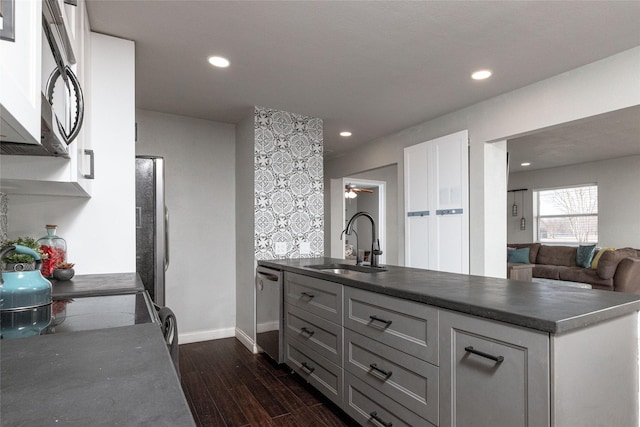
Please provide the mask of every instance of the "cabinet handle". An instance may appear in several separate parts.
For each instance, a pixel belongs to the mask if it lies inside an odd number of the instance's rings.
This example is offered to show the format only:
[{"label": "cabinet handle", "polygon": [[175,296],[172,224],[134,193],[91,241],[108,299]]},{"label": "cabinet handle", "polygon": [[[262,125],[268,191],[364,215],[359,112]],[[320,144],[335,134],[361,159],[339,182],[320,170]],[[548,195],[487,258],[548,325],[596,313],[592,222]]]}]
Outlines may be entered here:
[{"label": "cabinet handle", "polygon": [[303,369],[307,370],[310,375],[315,369],[314,367],[310,367],[306,362],[302,362],[301,364]]},{"label": "cabinet handle", "polygon": [[307,329],[306,327],[302,327],[301,329],[300,327],[300,333],[305,333],[310,337],[314,335],[315,331]]},{"label": "cabinet handle", "polygon": [[392,427],[392,422],[386,422],[383,420],[378,416],[376,411],[374,411],[369,414],[371,418],[372,418],[385,427]]},{"label": "cabinet handle", "polygon": [[316,296],[315,295],[307,292],[301,292],[301,295],[305,296],[310,299],[312,299]]},{"label": "cabinet handle", "polygon": [[93,179],[95,178],[94,169],[94,160],[95,154],[94,156],[94,151],[90,149],[84,149],[84,154],[89,156],[90,160],[90,170],[89,174],[85,174],[83,175],[85,179]]},{"label": "cabinet handle", "polygon": [[465,346],[465,351],[494,361],[498,363],[500,363],[504,361],[504,357],[502,356],[496,356],[477,350],[475,350],[473,346],[467,346],[466,348]]},{"label": "cabinet handle", "polygon": [[374,315],[372,315],[368,317],[370,317],[371,321],[376,321],[387,324],[386,325],[385,328],[389,327],[392,323],[392,321],[390,320],[385,320],[378,317]]},{"label": "cabinet handle", "polygon": [[369,365],[372,370],[375,371],[379,372],[381,374],[385,377],[385,380],[388,380],[392,375],[392,371],[386,371],[378,367],[377,364],[373,363]]}]

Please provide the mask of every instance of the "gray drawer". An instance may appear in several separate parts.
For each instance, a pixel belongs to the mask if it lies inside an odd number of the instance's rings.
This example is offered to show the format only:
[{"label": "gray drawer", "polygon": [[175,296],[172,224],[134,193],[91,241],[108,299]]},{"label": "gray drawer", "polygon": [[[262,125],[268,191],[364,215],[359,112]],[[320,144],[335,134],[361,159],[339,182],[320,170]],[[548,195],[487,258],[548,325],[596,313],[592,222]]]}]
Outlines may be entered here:
[{"label": "gray drawer", "polygon": [[342,404],[343,378],[343,369],[321,356],[303,344],[288,336],[285,340],[285,363],[324,395],[338,405]]},{"label": "gray drawer", "polygon": [[344,369],[366,383],[373,388],[426,419],[434,423],[438,423],[438,413],[439,373],[437,367],[347,329],[345,333],[345,346]]},{"label": "gray drawer", "polygon": [[442,355],[440,368],[441,382],[440,398],[441,404],[440,421],[442,425],[461,426],[475,425],[544,426],[549,425],[550,401],[549,341],[548,334],[458,313],[442,310],[440,318]]},{"label": "gray drawer", "polygon": [[418,427],[435,425],[395,402],[349,373],[345,371],[345,396],[343,410],[360,424],[364,426],[374,426],[378,427],[386,425],[396,427],[414,426]]},{"label": "gray drawer", "polygon": [[334,323],[299,308],[290,304],[285,304],[285,330],[288,335],[297,340],[306,344],[309,348],[333,362],[340,365],[342,360],[342,327]]},{"label": "gray drawer", "polygon": [[424,304],[349,287],[345,285],[344,323],[345,327],[438,366],[438,309]]},{"label": "gray drawer", "polygon": [[285,302],[301,308],[340,325],[342,317],[342,285],[337,283],[301,275],[295,273],[285,272]]}]

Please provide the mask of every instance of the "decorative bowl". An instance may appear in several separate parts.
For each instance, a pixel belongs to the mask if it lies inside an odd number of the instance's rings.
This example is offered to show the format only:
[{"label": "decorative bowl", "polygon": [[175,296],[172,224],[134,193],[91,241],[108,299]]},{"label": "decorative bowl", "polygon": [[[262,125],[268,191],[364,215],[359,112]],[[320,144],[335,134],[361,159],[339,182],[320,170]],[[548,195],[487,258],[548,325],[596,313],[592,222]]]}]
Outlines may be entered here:
[{"label": "decorative bowl", "polygon": [[53,278],[59,281],[67,281],[73,278],[73,277],[75,273],[74,269],[57,269],[53,271]]}]

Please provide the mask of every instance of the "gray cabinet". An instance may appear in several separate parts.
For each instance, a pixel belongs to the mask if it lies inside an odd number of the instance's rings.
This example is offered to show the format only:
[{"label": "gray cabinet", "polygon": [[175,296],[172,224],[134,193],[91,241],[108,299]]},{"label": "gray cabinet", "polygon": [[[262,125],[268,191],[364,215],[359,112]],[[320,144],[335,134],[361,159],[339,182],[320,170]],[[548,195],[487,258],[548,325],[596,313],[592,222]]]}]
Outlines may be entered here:
[{"label": "gray cabinet", "polygon": [[345,287],[344,320],[344,326],[350,329],[421,359],[437,365],[438,361],[438,309],[424,304],[349,287]]},{"label": "gray cabinet", "polygon": [[[438,367],[350,330],[345,328],[345,348],[344,367],[345,371],[365,383],[371,388],[385,395],[387,399],[395,402],[403,407],[401,411],[395,410],[397,417],[408,410],[436,424],[438,420],[438,381]],[[349,405],[354,402],[344,402]]]},{"label": "gray cabinet", "polygon": [[342,358],[343,336],[342,326],[310,313],[290,304],[286,304],[285,309],[285,328],[286,334],[292,338],[305,344],[311,349],[336,364],[341,364]]},{"label": "gray cabinet", "polygon": [[285,271],[285,358],[288,365],[359,423],[368,426],[509,426],[638,425],[638,342],[630,337],[637,337],[638,317],[636,312],[605,320],[599,320],[565,332],[553,334],[467,314]]},{"label": "gray cabinet", "polygon": [[342,404],[343,371],[341,367],[331,362],[310,348],[294,339],[285,336],[285,363],[292,369],[338,406]]},{"label": "gray cabinet", "polygon": [[342,285],[340,284],[298,274],[286,272],[285,277],[285,302],[322,317],[337,324],[341,324],[342,320]]},{"label": "gray cabinet", "polygon": [[285,333],[284,337],[285,363],[302,377],[339,406],[342,405],[343,377],[342,361],[343,349],[342,309],[342,285],[293,273],[284,272],[284,314]]},{"label": "gray cabinet", "polygon": [[548,334],[462,314],[440,310],[440,389],[441,411],[440,424],[444,426],[526,426],[549,426],[549,338]]},{"label": "gray cabinet", "polygon": [[363,420],[374,425],[426,425],[430,423],[437,426],[439,407],[438,398],[439,394],[438,351],[438,310],[423,304],[353,288],[344,287],[344,334],[345,346],[343,367],[346,373],[344,410],[364,424]]},{"label": "gray cabinet", "polygon": [[416,414],[362,381],[348,371],[345,371],[345,388],[343,410],[359,423],[364,426],[387,427],[406,427],[411,426],[415,427],[430,426],[435,426],[435,424],[430,423]]}]

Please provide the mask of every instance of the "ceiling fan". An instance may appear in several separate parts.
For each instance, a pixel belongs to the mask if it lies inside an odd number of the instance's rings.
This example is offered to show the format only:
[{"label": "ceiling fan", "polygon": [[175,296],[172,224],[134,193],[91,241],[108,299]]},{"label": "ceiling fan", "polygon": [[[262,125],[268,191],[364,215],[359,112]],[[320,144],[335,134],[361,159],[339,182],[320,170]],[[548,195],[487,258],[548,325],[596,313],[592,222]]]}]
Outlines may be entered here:
[{"label": "ceiling fan", "polygon": [[351,199],[356,197],[360,193],[373,193],[373,190],[364,188],[359,188],[354,184],[347,184],[345,187],[345,198]]}]

